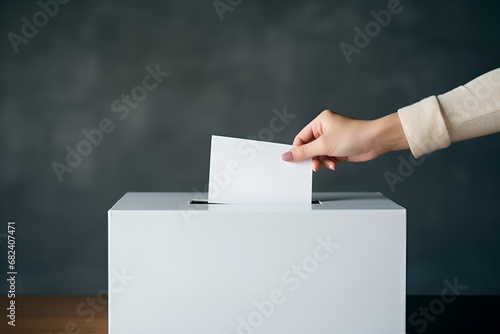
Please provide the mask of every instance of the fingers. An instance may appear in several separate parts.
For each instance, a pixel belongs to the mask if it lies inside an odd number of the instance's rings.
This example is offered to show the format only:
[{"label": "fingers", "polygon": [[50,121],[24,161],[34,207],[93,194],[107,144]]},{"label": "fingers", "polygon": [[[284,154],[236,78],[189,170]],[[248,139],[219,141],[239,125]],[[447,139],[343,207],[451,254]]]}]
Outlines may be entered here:
[{"label": "fingers", "polygon": [[281,156],[284,161],[301,161],[318,156],[322,155],[322,140],[316,140],[309,143],[302,145],[293,147],[290,151],[286,152]]},{"label": "fingers", "polygon": [[316,172],[320,169],[321,165],[321,163],[318,157],[313,157],[312,160],[312,168],[314,172]]},{"label": "fingers", "polygon": [[322,121],[318,120],[319,115],[317,118],[312,121],[301,130],[294,139],[293,144],[294,146],[298,146],[303,145],[312,141],[320,137],[322,133],[321,132],[319,128],[321,128],[321,122]]},{"label": "fingers", "polygon": [[328,168],[331,170],[336,170],[336,168],[338,161],[335,157],[321,156],[323,157],[319,157],[319,159],[321,163],[324,167]]},{"label": "fingers", "polygon": [[309,124],[300,131],[294,139],[293,144],[294,146],[298,146],[303,145],[315,139],[312,129],[312,126],[313,125]]},{"label": "fingers", "polygon": [[338,161],[334,158],[325,156],[326,153],[328,155],[324,137],[321,137],[325,134],[324,123],[327,117],[333,113],[329,110],[325,110],[301,130],[294,139],[293,144],[295,147],[288,152],[286,152],[282,155],[282,159],[286,161],[302,161],[311,158],[313,159],[312,166],[315,171],[319,169],[321,165],[334,170]]}]

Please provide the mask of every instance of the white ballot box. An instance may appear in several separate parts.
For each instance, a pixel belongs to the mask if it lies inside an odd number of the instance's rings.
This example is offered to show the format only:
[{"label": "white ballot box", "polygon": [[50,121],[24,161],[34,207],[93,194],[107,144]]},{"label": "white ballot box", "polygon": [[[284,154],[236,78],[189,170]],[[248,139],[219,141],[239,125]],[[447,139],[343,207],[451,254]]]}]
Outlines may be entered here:
[{"label": "white ballot box", "polygon": [[127,193],[109,211],[109,333],[114,334],[253,334],[298,334],[405,333],[406,210],[378,193],[313,193],[313,203],[305,205],[285,204],[208,204],[191,193]]}]

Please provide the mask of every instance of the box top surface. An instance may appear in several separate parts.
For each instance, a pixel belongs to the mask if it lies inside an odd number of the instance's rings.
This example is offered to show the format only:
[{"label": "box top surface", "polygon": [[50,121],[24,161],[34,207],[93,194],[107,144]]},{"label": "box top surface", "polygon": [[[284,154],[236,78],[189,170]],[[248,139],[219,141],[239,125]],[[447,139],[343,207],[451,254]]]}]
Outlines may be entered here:
[{"label": "box top surface", "polygon": [[262,211],[286,211],[309,210],[403,210],[405,209],[378,192],[345,192],[313,193],[313,201],[320,201],[320,203],[309,204],[305,205],[298,205],[293,203],[265,204],[189,204],[191,200],[206,200],[206,194],[198,194],[187,192],[127,192],[109,211],[169,211],[192,210],[206,210],[222,212],[253,211],[257,212]]}]

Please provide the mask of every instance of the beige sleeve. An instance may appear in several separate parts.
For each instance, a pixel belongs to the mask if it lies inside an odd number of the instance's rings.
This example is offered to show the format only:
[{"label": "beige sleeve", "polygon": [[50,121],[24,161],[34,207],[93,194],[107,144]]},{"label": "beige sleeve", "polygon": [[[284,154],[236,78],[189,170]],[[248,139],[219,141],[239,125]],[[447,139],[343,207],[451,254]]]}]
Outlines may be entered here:
[{"label": "beige sleeve", "polygon": [[448,146],[452,142],[485,135],[500,131],[500,68],[483,75],[462,86],[441,95],[429,97],[412,105],[399,109],[398,113],[412,153],[417,158],[423,155]]}]

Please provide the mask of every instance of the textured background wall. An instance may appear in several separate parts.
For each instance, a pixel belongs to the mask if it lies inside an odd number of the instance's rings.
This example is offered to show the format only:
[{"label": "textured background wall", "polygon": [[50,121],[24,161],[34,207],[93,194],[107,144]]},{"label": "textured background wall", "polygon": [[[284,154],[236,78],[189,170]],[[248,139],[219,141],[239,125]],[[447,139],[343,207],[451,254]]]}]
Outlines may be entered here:
[{"label": "textured background wall", "polygon": [[[500,52],[499,1],[401,1],[402,10],[348,64],[339,46],[342,41],[353,45],[354,29],[374,20],[369,11],[386,9],[388,1],[269,1],[245,0],[223,15],[222,22],[210,0],[168,1],[72,1],[59,7],[59,12],[14,52],[8,33],[22,34],[23,16],[33,23],[33,15],[42,9],[35,1],[3,0],[0,5],[0,31],[2,35],[0,51],[0,233],[6,233],[6,219],[17,219],[18,256],[18,291],[24,293],[95,293],[107,285],[107,211],[126,191],[188,191],[203,187],[208,180],[210,134],[244,137],[255,136],[270,123],[273,107],[297,115],[283,131],[275,134],[273,141],[289,143],[302,127],[325,108],[358,118],[377,118],[433,94],[443,93],[499,66]],[[429,156],[403,181],[391,189],[384,176],[385,171],[396,173],[402,156],[407,161],[410,152],[394,152],[369,163],[340,165],[336,172],[323,170],[314,175],[314,191],[380,191],[408,209],[408,293],[440,294],[444,279],[458,278],[470,294],[500,294],[500,247],[497,242],[500,231],[500,158],[500,134],[458,143]],[[69,173],[64,173],[60,183],[51,164],[55,161],[65,163],[67,145],[74,149],[85,138],[81,131],[95,129],[103,118],[109,118],[115,128]],[[121,103],[112,108],[111,103],[141,84],[149,66],[158,66],[170,75],[133,108]],[[5,239],[1,239],[1,253],[5,255]],[[5,268],[5,258],[2,254],[1,268]]]}]

